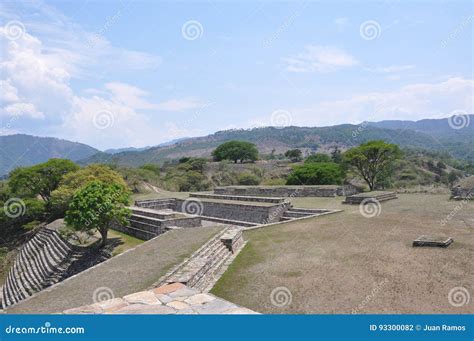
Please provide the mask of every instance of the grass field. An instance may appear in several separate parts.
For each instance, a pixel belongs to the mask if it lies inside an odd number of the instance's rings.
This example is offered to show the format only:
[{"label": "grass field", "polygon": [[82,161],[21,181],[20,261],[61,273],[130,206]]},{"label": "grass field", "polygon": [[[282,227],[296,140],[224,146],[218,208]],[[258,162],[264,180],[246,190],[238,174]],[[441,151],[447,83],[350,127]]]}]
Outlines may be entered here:
[{"label": "grass field", "polygon": [[[296,198],[292,200],[296,207],[344,209],[341,213],[283,224],[245,232],[244,237],[249,242],[214,288],[213,293],[228,300],[263,313],[470,313],[474,311],[473,299],[467,304],[457,307],[450,304],[447,296],[454,287],[465,287],[472,296],[474,289],[473,260],[474,252],[474,202],[448,201],[447,195],[411,194],[401,194],[398,199],[381,203],[380,215],[369,218],[362,215],[358,206],[343,205],[340,198]],[[452,236],[455,242],[449,248],[412,248],[412,241],[422,234]]]}]

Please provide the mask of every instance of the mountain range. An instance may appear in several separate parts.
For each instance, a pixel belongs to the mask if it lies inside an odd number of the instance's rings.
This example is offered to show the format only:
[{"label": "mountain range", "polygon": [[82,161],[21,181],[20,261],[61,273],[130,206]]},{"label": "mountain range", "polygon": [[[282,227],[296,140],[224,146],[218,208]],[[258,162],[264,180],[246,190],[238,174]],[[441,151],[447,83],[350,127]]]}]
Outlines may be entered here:
[{"label": "mountain range", "polygon": [[417,148],[448,153],[456,158],[474,162],[474,115],[464,116],[461,123],[453,119],[428,119],[417,121],[405,121],[395,120],[375,122],[365,122],[358,125],[346,124],[324,127],[286,127],[282,128],[270,127],[220,131],[206,136],[181,139],[144,149],[138,148],[101,152],[94,148],[80,143],[57,139],[22,135],[0,136],[0,148],[2,156],[0,163],[0,174],[7,174],[13,167],[30,165],[44,161],[52,157],[66,157],[81,164],[100,163],[112,163],[124,166],[138,166],[148,163],[160,163],[185,156],[198,156],[209,157],[213,149],[223,142],[231,140],[242,140],[251,142],[256,144],[261,154],[282,153],[291,148],[301,148],[306,155],[313,152],[328,152],[336,146],[343,150],[369,140],[380,139],[406,147]]}]

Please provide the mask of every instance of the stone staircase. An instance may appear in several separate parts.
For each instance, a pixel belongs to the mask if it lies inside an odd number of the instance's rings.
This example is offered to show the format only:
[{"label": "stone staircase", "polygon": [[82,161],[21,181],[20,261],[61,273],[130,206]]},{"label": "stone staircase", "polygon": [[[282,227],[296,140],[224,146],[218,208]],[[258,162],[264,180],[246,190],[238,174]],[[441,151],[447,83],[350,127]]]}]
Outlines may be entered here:
[{"label": "stone staircase", "polygon": [[280,219],[280,221],[287,221],[299,218],[314,216],[315,216],[329,212],[330,212],[330,210],[320,209],[313,209],[295,208],[291,207],[291,208],[284,212],[283,216]]},{"label": "stone staircase", "polygon": [[395,192],[394,192],[393,192],[371,191],[373,192],[362,193],[350,196],[347,196],[343,202],[343,204],[361,204],[364,200],[365,202],[369,201],[380,202],[395,199],[397,199],[397,196]]},{"label": "stone staircase", "polygon": [[228,227],[219,233],[195,252],[192,256],[170,271],[158,284],[161,285],[172,283],[180,283],[203,292],[208,292],[220,277],[235,256],[242,248],[244,244],[241,229]]},{"label": "stone staircase", "polygon": [[166,209],[160,210],[141,207],[130,207],[132,213],[126,226],[118,225],[114,225],[113,228],[120,231],[144,240],[149,240],[171,229],[177,228],[196,227],[201,226],[201,217],[185,215],[181,213],[175,212],[170,209]]},{"label": "stone staircase", "polygon": [[17,303],[38,292],[64,279],[67,275],[67,271],[71,264],[80,257],[81,252],[65,241],[61,237],[56,231],[47,228],[43,228],[30,240],[24,244],[17,256],[9,272],[5,283],[2,289],[2,306],[4,308]]}]

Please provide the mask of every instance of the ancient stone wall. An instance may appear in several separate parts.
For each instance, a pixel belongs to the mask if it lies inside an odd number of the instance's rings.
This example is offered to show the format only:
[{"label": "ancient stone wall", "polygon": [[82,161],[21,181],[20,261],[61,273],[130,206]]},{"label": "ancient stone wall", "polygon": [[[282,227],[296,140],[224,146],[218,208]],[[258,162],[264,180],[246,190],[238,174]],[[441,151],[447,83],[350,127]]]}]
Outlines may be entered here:
[{"label": "ancient stone wall", "polygon": [[3,308],[15,304],[44,289],[64,279],[67,274],[67,270],[79,255],[78,251],[55,231],[47,228],[43,228],[30,240],[24,244],[17,256],[9,272],[2,291],[2,302]]},{"label": "ancient stone wall", "polygon": [[217,187],[214,191],[215,194],[226,195],[249,196],[260,196],[283,197],[331,197],[352,195],[358,192],[357,188],[351,185],[337,186],[327,185],[329,186],[235,186]]}]

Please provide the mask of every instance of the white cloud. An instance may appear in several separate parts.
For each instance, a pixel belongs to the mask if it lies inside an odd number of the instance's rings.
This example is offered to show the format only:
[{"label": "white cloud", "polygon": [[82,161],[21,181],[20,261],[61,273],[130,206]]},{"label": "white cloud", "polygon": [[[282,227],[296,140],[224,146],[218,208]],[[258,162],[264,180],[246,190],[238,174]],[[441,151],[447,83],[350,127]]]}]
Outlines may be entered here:
[{"label": "white cloud", "polygon": [[323,101],[310,106],[302,107],[296,107],[289,110],[293,116],[293,122],[298,125],[329,125],[345,123],[358,123],[368,120],[383,120],[387,119],[414,120],[430,117],[436,118],[449,116],[453,110],[463,110],[469,113],[473,113],[473,106],[474,80],[457,77],[453,77],[439,83],[423,83],[407,85],[395,91],[379,92],[372,92],[334,101]]},{"label": "white cloud", "polygon": [[284,58],[281,59],[285,64],[286,70],[292,72],[318,72],[323,73],[335,71],[346,67],[350,67],[358,64],[358,61],[352,56],[341,49],[331,46],[311,45],[307,45],[304,51],[296,55]]},{"label": "white cloud", "polygon": [[394,65],[386,67],[382,67],[366,68],[369,71],[377,73],[394,73],[406,71],[411,69],[415,68],[415,65]]},{"label": "white cloud", "polygon": [[334,20],[335,25],[338,27],[339,31],[340,30],[344,29],[349,23],[349,19],[345,17],[339,17]]}]

